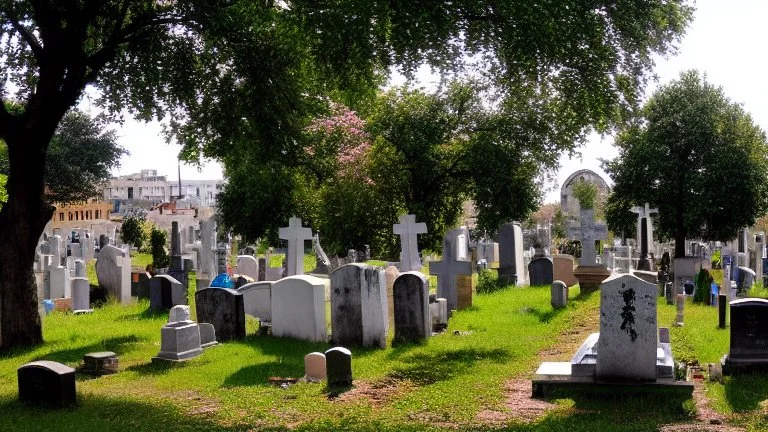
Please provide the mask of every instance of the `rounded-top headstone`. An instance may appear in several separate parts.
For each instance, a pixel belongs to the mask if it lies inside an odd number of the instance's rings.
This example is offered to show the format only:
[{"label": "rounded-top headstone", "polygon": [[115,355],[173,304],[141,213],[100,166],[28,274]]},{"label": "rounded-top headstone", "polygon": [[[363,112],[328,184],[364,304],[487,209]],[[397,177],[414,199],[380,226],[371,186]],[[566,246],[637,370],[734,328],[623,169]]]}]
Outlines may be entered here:
[{"label": "rounded-top headstone", "polygon": [[554,280],[551,285],[551,305],[555,308],[560,308],[565,307],[567,303],[568,293],[568,287],[565,282],[558,280]]},{"label": "rounded-top headstone", "polygon": [[419,272],[404,272],[394,282],[394,313],[395,335],[393,343],[414,342],[420,342],[431,335],[431,319],[429,309],[429,297],[428,282],[425,276]]},{"label": "rounded-top headstone", "polygon": [[186,305],[176,305],[171,308],[169,314],[169,318],[168,322],[170,323],[190,320],[191,315],[190,310],[190,306]]},{"label": "rounded-top headstone", "polygon": [[305,370],[305,377],[307,381],[312,382],[322,381],[326,379],[326,357],[323,353],[317,352],[308,353],[304,358]]},{"label": "rounded-top headstone", "polygon": [[326,374],[329,387],[348,386],[352,385],[351,351],[343,347],[335,347],[325,351],[326,365]]},{"label": "rounded-top headstone", "polygon": [[58,406],[66,406],[76,403],[75,369],[60,363],[51,361],[36,361],[20,366],[17,371],[19,394],[20,401],[25,403]]}]

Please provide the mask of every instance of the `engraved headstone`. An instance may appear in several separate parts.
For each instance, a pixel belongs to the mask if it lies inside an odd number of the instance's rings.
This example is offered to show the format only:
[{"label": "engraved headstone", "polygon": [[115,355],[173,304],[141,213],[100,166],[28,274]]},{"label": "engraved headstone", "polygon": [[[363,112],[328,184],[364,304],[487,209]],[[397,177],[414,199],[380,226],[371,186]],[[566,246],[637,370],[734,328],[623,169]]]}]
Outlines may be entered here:
[{"label": "engraved headstone", "polygon": [[245,314],[252,316],[259,319],[263,322],[271,322],[272,318],[271,309],[271,294],[273,282],[260,281],[262,282],[255,282],[244,285],[236,290],[243,295],[243,299]]},{"label": "engraved headstone", "polygon": [[331,285],[331,301],[332,335],[335,343],[347,346],[377,346],[385,349],[388,330],[388,320],[385,278],[383,269],[365,264],[353,263],[338,268],[330,275]]},{"label": "engraved headstone", "polygon": [[117,299],[120,303],[125,304],[131,302],[131,257],[127,251],[111,245],[107,245],[101,249],[98,255],[95,267],[97,278],[100,286],[104,288],[109,294]]},{"label": "engraved headstone", "polygon": [[567,305],[568,293],[568,286],[563,282],[558,280],[554,280],[551,285],[551,304],[553,308],[562,308]]},{"label": "engraved headstone", "polygon": [[212,324],[216,330],[217,340],[222,342],[232,340],[237,340],[245,338],[245,317],[243,299],[243,295],[232,289],[224,288],[209,288],[196,291],[195,296],[197,318],[198,322]]},{"label": "engraved headstone", "polygon": [[168,275],[156,275],[149,280],[150,298],[150,309],[157,312],[168,310],[174,306],[187,304],[187,297],[186,288],[176,279]]}]

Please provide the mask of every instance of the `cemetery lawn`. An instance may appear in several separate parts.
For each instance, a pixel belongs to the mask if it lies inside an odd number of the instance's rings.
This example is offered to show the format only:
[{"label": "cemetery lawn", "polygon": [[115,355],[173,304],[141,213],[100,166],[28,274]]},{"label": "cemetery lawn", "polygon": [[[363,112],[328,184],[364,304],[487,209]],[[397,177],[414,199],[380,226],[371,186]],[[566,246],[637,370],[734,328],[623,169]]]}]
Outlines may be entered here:
[{"label": "cemetery lawn", "polygon": [[[302,377],[304,354],[327,350],[331,345],[297,341],[256,334],[257,321],[249,320],[246,340],[226,343],[206,350],[202,356],[180,365],[152,364],[149,359],[159,351],[160,329],[167,321],[167,314],[149,314],[147,300],[124,307],[110,302],[90,315],[76,316],[57,312],[43,318],[45,344],[29,349],[21,349],[0,355],[0,430],[27,431],[54,431],[109,430],[151,431],[346,430],[350,431],[415,430],[628,431],[654,431],[664,424],[693,422],[694,409],[692,400],[658,396],[638,398],[613,394],[609,397],[588,397],[577,394],[543,403],[545,410],[534,407],[542,402],[530,399],[530,377],[545,353],[560,345],[564,354],[555,360],[567,361],[594,324],[599,305],[599,293],[580,295],[572,288],[568,307],[559,311],[550,307],[550,287],[506,288],[490,294],[475,295],[473,308],[453,314],[448,330],[423,344],[375,349],[352,349],[355,384],[352,389],[329,389],[323,384],[297,383],[284,389],[269,383],[269,377]],[[16,368],[27,362],[44,358],[77,367],[85,353],[104,350],[115,351],[120,357],[120,373],[99,378],[77,376],[78,406],[61,410],[47,410],[24,406],[17,401]],[[713,361],[727,350],[727,331],[715,331],[717,317],[715,308],[689,305],[686,311],[686,327],[671,330],[676,356],[689,355],[704,361]],[[756,405],[768,396],[768,386],[741,381],[733,384],[748,385],[758,396],[748,394],[734,399],[734,385],[709,385],[717,410],[749,413],[736,414],[733,421],[754,427],[766,426]],[[660,326],[674,319],[674,306],[659,305]]]}]

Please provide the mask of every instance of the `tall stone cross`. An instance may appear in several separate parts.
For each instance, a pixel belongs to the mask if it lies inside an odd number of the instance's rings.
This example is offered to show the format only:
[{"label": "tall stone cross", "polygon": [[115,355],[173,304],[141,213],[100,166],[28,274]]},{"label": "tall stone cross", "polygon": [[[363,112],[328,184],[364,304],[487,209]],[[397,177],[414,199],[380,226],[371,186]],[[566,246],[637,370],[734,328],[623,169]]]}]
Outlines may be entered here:
[{"label": "tall stone cross", "polygon": [[286,240],[288,244],[287,261],[287,269],[286,276],[300,275],[303,274],[304,246],[304,240],[310,240],[313,238],[311,229],[302,227],[302,222],[300,218],[290,217],[288,227],[279,228],[279,238]]},{"label": "tall stone cross", "polygon": [[[649,208],[649,204],[645,203],[644,207],[635,206],[630,210],[634,213],[638,214],[637,227],[637,249],[642,254],[644,244],[646,253],[652,249],[653,241],[653,229],[652,225],[651,214],[658,214],[658,209],[654,208],[654,209]],[[644,218],[646,221],[646,231],[643,235],[642,224]]]},{"label": "tall stone cross", "polygon": [[393,225],[393,230],[394,234],[400,235],[401,241],[401,260],[399,268],[401,272],[412,271],[421,271],[422,264],[419,256],[417,240],[417,235],[427,233],[427,227],[425,223],[416,223],[415,215],[402,215],[399,217],[400,223]]},{"label": "tall stone cross", "polygon": [[434,261],[429,263],[429,271],[430,275],[436,275],[438,280],[437,287],[437,297],[446,298],[449,311],[457,309],[458,305],[457,278],[458,275],[472,275],[472,263],[469,261],[458,260],[457,253],[461,234],[468,238],[468,233],[466,228],[459,228],[449,231],[445,236],[442,251],[442,261]]},{"label": "tall stone cross", "polygon": [[597,264],[596,259],[595,240],[606,240],[608,232],[607,225],[595,223],[593,210],[587,210],[581,209],[580,227],[571,227],[568,231],[570,238],[580,240],[582,249],[580,261],[580,265],[585,266],[593,266]]}]

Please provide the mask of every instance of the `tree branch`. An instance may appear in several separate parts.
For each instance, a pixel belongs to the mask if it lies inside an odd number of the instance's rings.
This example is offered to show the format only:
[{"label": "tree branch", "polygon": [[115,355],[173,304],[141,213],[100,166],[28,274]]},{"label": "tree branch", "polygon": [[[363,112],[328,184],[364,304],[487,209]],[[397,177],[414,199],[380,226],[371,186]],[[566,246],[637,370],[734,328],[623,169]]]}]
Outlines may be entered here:
[{"label": "tree branch", "polygon": [[6,16],[10,22],[12,26],[20,35],[23,39],[30,47],[30,48],[39,64],[42,54],[42,47],[40,43],[32,32],[27,28],[20,24],[18,20],[12,17],[6,12]]},{"label": "tree branch", "polygon": [[0,101],[0,138],[6,138],[9,133],[10,133],[13,120],[13,116],[9,113],[3,101]]}]

